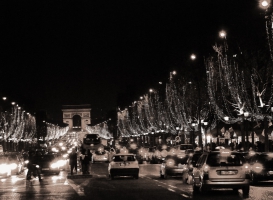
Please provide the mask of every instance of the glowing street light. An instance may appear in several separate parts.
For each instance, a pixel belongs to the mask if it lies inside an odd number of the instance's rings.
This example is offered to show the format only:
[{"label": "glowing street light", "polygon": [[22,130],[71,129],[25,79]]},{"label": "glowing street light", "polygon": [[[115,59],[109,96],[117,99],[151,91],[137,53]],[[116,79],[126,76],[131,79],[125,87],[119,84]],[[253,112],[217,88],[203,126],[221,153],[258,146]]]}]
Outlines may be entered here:
[{"label": "glowing street light", "polygon": [[261,6],[264,8],[267,8],[269,5],[269,1],[268,0],[264,0],[261,2]]},{"label": "glowing street light", "polygon": [[219,32],[219,36],[222,38],[226,38],[226,32],[222,30],[222,31]]},{"label": "glowing street light", "polygon": [[190,58],[192,59],[190,60],[195,60],[196,59],[196,55],[195,54],[191,54]]}]

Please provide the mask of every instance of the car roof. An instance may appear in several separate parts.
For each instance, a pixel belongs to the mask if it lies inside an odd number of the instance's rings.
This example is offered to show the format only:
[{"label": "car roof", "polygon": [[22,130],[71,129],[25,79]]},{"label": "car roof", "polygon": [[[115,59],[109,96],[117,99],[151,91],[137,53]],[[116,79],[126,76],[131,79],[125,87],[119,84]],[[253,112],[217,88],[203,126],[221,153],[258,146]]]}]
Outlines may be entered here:
[{"label": "car roof", "polygon": [[115,156],[134,156],[136,154],[128,153],[117,153],[119,154],[115,154]]}]

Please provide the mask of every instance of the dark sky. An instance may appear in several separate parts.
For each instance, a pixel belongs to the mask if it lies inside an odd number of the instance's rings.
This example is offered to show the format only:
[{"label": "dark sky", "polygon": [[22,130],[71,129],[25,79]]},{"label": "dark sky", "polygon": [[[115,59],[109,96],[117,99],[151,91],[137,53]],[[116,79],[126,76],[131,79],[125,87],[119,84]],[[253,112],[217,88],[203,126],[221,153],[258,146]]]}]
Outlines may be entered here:
[{"label": "dark sky", "polygon": [[3,0],[0,4],[1,9],[0,16],[1,28],[0,49],[1,63],[0,68],[1,80],[0,93],[9,97],[20,104],[34,111],[45,110],[51,115],[57,118],[61,116],[61,105],[74,104],[91,104],[94,116],[120,106],[127,106],[161,81],[166,81],[171,70],[183,71],[190,54],[194,52],[200,57],[207,56],[211,51],[221,29],[226,29],[229,35],[233,37],[256,42],[264,39],[265,30],[263,18],[263,11],[258,8],[258,0],[152,0],[95,1],[85,0],[42,0],[36,1],[11,0],[7,1]]}]

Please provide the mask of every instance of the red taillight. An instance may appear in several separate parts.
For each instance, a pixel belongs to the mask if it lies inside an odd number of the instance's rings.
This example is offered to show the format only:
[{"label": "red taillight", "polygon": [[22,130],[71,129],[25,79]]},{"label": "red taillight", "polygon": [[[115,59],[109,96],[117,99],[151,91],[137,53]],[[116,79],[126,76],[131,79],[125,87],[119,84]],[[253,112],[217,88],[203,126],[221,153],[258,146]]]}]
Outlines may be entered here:
[{"label": "red taillight", "polygon": [[175,162],[173,159],[169,159],[167,160],[166,161],[166,165],[169,166],[174,166]]},{"label": "red taillight", "polygon": [[262,164],[258,163],[256,163],[252,166],[252,170],[257,173],[260,173],[263,169],[263,168]]},{"label": "red taillight", "polygon": [[210,169],[209,165],[205,165],[203,169],[204,172],[207,173],[208,173]]},{"label": "red taillight", "polygon": [[243,168],[246,174],[249,174],[250,172],[250,168],[249,164],[245,164],[244,166],[243,164]]}]

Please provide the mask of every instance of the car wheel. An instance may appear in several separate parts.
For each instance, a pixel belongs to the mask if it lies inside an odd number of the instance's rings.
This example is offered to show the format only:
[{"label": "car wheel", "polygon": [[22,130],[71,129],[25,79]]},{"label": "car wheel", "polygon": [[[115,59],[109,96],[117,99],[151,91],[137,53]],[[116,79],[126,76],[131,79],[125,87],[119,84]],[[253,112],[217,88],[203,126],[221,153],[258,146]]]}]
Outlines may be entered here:
[{"label": "car wheel", "polygon": [[133,178],[138,179],[139,177],[139,175],[137,174],[133,176],[135,177]]},{"label": "car wheel", "polygon": [[237,194],[238,192],[238,188],[233,188],[233,193]]},{"label": "car wheel", "polygon": [[244,197],[245,196],[249,196],[249,191],[250,189],[249,184],[248,186],[244,186],[242,189]]}]

